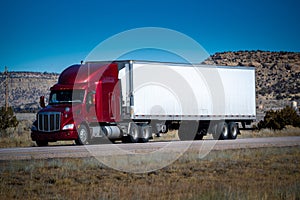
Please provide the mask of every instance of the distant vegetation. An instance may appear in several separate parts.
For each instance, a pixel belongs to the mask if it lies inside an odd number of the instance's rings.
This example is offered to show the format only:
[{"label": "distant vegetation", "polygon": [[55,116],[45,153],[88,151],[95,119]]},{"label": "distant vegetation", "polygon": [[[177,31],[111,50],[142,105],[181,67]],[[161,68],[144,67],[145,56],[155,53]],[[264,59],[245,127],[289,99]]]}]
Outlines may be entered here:
[{"label": "distant vegetation", "polygon": [[19,122],[17,120],[15,115],[14,114],[12,107],[8,107],[7,111],[5,108],[6,107],[1,107],[0,114],[0,136],[2,136],[6,133],[6,129],[7,129],[11,127],[17,127]]},{"label": "distant vegetation", "polygon": [[258,128],[260,129],[267,128],[275,130],[281,130],[287,126],[287,125],[291,125],[295,127],[300,127],[300,116],[298,116],[295,110],[288,106],[284,108],[284,109],[276,111],[271,110],[266,112],[266,114],[263,120],[258,123]]}]

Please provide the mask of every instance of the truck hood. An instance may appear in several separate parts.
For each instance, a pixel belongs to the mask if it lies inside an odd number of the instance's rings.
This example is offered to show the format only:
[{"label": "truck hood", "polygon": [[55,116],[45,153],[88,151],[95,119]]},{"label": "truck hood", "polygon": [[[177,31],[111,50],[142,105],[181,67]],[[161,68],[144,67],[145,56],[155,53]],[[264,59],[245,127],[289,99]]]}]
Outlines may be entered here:
[{"label": "truck hood", "polygon": [[49,105],[38,112],[38,113],[45,112],[60,112],[64,114],[69,113],[74,113],[71,111],[75,110],[79,110],[77,109],[81,108],[81,104],[60,104],[58,105]]}]

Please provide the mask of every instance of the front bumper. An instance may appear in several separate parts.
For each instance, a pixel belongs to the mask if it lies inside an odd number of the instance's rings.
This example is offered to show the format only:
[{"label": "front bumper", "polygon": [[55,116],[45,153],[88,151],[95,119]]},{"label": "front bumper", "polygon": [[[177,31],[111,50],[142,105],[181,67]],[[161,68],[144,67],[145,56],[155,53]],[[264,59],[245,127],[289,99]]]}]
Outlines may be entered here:
[{"label": "front bumper", "polygon": [[33,141],[44,141],[53,142],[61,140],[76,140],[78,137],[77,131],[75,130],[65,130],[67,131],[50,132],[46,132],[32,131],[31,133],[31,137]]}]

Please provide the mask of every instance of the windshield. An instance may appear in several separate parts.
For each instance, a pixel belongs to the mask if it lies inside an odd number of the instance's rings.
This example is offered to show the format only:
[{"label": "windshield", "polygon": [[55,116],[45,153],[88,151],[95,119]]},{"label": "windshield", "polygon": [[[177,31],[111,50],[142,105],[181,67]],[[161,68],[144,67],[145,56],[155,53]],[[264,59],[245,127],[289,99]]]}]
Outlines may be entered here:
[{"label": "windshield", "polygon": [[71,103],[82,103],[84,98],[84,90],[60,90],[58,91],[51,91],[49,102],[49,104],[54,104]]}]

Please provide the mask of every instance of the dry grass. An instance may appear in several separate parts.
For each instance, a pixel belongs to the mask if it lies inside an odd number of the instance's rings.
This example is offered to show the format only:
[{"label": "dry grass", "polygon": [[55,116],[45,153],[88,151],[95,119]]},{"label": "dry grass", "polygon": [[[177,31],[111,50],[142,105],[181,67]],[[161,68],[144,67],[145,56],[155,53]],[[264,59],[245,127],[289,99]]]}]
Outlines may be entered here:
[{"label": "dry grass", "polygon": [[241,131],[241,135],[239,135],[239,138],[250,138],[267,137],[277,137],[294,136],[300,136],[300,128],[295,127],[291,126],[288,126],[282,130],[276,130],[264,129],[257,131],[259,130],[251,131]]},{"label": "dry grass", "polygon": [[7,130],[3,131],[1,131],[0,138],[0,148],[13,147],[26,147],[35,145],[34,141],[33,143],[30,136],[30,130],[32,123],[30,120],[21,120],[23,121],[19,121],[19,123],[17,127],[15,128],[8,128]]},{"label": "dry grass", "polygon": [[5,161],[0,163],[0,199],[7,199],[276,199],[300,199],[300,151],[299,147],[271,148],[250,149],[219,151],[213,151],[201,161],[198,157],[197,153],[189,151],[173,164],[158,171],[142,174],[133,174],[116,171],[106,167],[93,158],[35,160],[21,161]]}]

